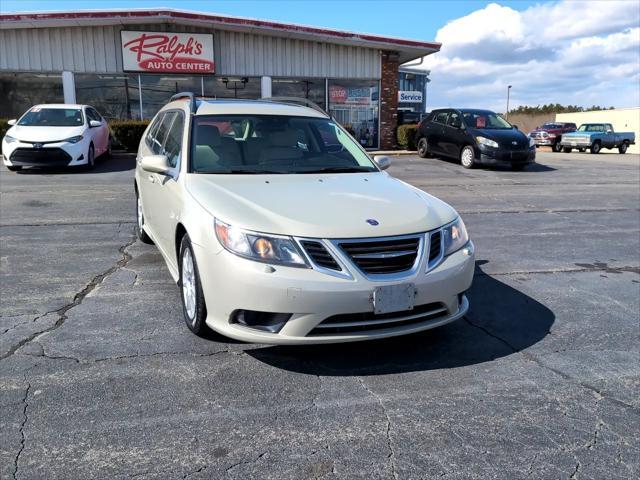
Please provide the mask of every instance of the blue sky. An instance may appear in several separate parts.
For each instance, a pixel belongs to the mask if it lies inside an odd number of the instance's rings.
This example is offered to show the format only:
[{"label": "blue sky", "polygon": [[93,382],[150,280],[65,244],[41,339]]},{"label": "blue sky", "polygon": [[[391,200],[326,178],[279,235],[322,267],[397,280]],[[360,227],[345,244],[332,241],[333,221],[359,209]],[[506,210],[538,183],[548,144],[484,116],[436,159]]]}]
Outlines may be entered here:
[{"label": "blue sky", "polygon": [[444,44],[440,52],[425,59],[424,67],[431,70],[428,98],[428,108],[448,106],[491,108],[503,112],[507,85],[512,85],[512,106],[552,103],[627,107],[640,106],[640,3],[636,0],[628,0],[486,1],[326,0],[289,1],[275,0],[252,1],[150,0],[0,0],[1,12],[125,8],[157,8],[162,7],[211,12],[430,41],[436,40]]}]

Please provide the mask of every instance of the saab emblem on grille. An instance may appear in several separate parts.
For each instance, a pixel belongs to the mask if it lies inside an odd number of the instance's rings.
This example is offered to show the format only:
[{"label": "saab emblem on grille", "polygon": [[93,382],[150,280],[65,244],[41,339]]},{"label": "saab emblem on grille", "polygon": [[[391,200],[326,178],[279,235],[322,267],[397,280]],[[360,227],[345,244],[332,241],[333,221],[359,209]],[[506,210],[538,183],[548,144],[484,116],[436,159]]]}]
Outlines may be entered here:
[{"label": "saab emblem on grille", "polygon": [[367,219],[366,222],[371,225],[374,226],[380,225],[379,224],[379,222],[377,220],[373,219]]},{"label": "saab emblem on grille", "polygon": [[34,143],[33,145],[34,149],[41,149],[43,148],[43,144],[41,143]]}]

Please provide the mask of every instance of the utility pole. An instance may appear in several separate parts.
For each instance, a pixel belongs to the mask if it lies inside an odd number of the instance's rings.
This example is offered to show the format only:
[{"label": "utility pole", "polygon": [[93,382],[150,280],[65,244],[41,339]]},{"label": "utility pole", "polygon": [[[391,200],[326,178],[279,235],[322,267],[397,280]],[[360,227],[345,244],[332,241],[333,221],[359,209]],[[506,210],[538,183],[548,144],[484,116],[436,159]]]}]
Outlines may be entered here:
[{"label": "utility pole", "polygon": [[507,92],[507,103],[506,114],[506,118],[508,121],[509,109],[510,91],[510,90],[512,87],[512,85],[508,85]]}]

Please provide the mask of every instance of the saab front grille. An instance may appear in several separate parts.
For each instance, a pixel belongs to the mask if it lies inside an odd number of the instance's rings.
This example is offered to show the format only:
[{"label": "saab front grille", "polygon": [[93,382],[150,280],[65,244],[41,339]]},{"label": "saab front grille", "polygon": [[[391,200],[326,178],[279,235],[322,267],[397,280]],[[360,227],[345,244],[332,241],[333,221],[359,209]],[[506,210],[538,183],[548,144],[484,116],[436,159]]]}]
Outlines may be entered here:
[{"label": "saab front grille", "polygon": [[442,234],[440,230],[431,233],[429,247],[429,259],[428,257],[429,264],[436,260],[440,257],[442,247],[441,243],[441,238]]},{"label": "saab front grille", "polygon": [[381,314],[377,315],[371,311],[367,312],[335,315],[327,318],[315,327],[307,336],[316,336],[347,333],[359,333],[367,331],[398,327],[403,326],[437,320],[448,315],[447,310],[444,304],[437,302],[423,305],[416,306],[409,312],[397,312]]},{"label": "saab front grille", "polygon": [[311,259],[317,266],[337,271],[341,271],[341,268],[330,253],[327,250],[322,243],[314,241],[309,241],[305,240],[300,242]]},{"label": "saab front grille", "polygon": [[411,269],[414,265],[418,256],[420,244],[420,237],[409,237],[399,239],[350,242],[340,242],[339,245],[357,267],[366,274],[389,274],[407,271]]}]

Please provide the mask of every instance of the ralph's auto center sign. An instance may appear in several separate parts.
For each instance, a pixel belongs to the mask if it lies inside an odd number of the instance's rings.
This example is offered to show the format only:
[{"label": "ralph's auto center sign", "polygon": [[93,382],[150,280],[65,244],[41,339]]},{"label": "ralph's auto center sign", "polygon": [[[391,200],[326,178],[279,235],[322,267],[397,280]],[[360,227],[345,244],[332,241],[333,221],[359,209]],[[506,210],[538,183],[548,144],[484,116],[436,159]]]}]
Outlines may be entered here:
[{"label": "ralph's auto center sign", "polygon": [[122,46],[123,70],[131,72],[166,73],[191,73],[196,74],[215,73],[213,34],[127,31],[122,30],[121,34]]}]

